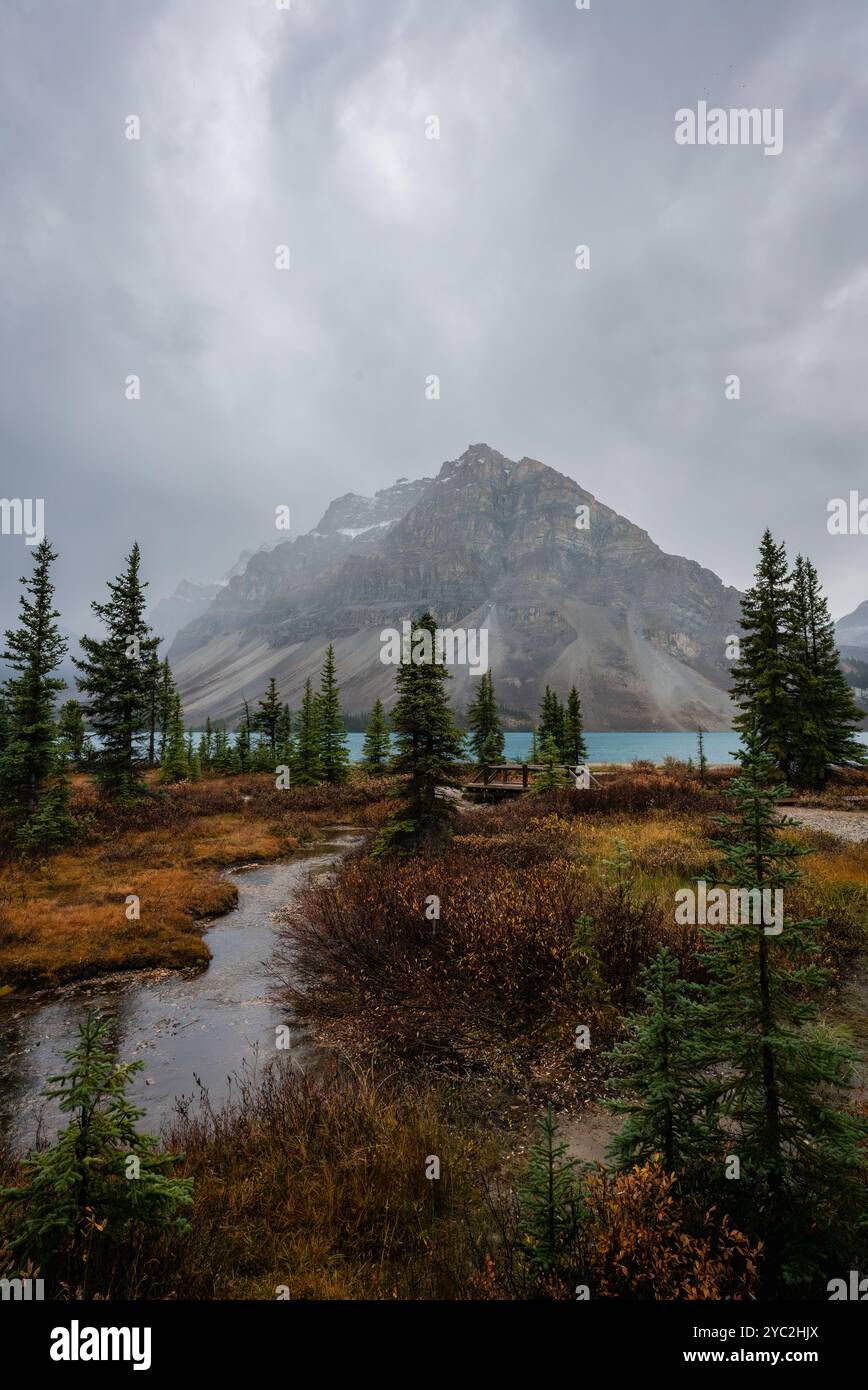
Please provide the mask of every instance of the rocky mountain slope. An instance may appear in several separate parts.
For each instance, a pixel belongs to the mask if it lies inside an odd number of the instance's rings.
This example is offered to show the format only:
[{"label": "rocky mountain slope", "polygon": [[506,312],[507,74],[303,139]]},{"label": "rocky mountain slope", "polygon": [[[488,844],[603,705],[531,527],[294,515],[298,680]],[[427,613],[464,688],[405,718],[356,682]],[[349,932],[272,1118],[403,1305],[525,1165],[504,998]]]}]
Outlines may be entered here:
[{"label": "rocky mountain slope", "polygon": [[[726,636],[738,630],[739,594],[694,561],[665,554],[644,532],[584,491],[575,481],[529,457],[515,463],[484,444],[443,465],[436,479],[404,480],[368,499],[351,493],[333,502],[314,531],[252,557],[245,570],[219,592],[205,614],[179,632],[169,653],[189,723],[237,715],[244,697],[254,701],[274,674],[284,698],[297,707],[306,677],[317,678],[325,647],[334,641],[345,710],[367,711],[376,695],[390,702],[394,670],[380,662],[380,631],[431,608],[441,626],[488,629],[490,662],[500,703],[514,712],[534,715],[546,682],[564,693],[574,681],[582,691],[588,729],[652,729],[726,728],[731,718]],[[453,668],[452,702],[460,710],[474,693],[475,681],[465,668]],[[588,507],[589,529],[575,527],[579,507]]]},{"label": "rocky mountain slope", "polygon": [[836,635],[839,649],[843,654],[858,657],[868,661],[868,600],[865,600],[851,613],[842,618],[836,625]]}]

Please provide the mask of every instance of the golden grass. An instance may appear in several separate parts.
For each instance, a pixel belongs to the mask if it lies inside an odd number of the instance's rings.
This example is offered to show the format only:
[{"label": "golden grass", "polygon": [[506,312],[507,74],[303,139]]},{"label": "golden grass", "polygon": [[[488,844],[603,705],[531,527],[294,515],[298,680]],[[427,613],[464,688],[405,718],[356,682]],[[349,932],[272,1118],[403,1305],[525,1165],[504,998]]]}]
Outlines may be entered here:
[{"label": "golden grass", "polygon": [[[210,955],[201,935],[202,920],[229,910],[237,899],[237,888],[219,875],[220,868],[242,860],[277,858],[297,845],[239,817],[224,815],[179,832],[149,831],[128,834],[108,850],[98,844],[55,856],[35,868],[7,864],[0,873],[0,981],[6,984],[47,984],[111,971],[164,966],[175,968],[206,963]],[[140,920],[127,920],[127,896],[136,895],[140,902]]]},{"label": "golden grass", "polygon": [[[196,1179],[192,1237],[164,1243],[165,1273],[176,1296],[202,1298],[362,1299],[447,1297],[453,1293],[447,1269],[468,1264],[464,1216],[478,1203],[480,1183],[497,1165],[497,1144],[451,1122],[441,1096],[420,1085],[397,1090],[364,1072],[349,1076],[334,1073],[315,1082],[285,1068],[266,1075],[261,1086],[243,1088],[238,1104],[217,1113],[200,1110],[177,1123],[169,1145],[185,1154],[181,1170]],[[440,1160],[439,1180],[426,1179],[426,1162],[432,1154]],[[176,1282],[179,1263],[184,1271],[180,1288]]]},{"label": "golden grass", "polygon": [[[0,990],[45,986],[121,970],[204,965],[211,957],[202,936],[204,920],[232,909],[237,899],[237,888],[221,874],[228,866],[285,858],[329,824],[353,820],[374,825],[384,814],[380,789],[315,789],[311,794],[296,793],[291,803],[281,802],[270,777],[245,780],[217,779],[191,787],[172,788],[161,801],[116,813],[97,802],[88,786],[77,787],[79,809],[92,817],[80,845],[36,863],[11,858],[0,862]],[[140,920],[127,920],[127,897],[140,898]]]},{"label": "golden grass", "polygon": [[[633,890],[657,899],[668,911],[676,890],[701,877],[713,881],[717,873],[723,875],[722,853],[710,843],[723,833],[712,816],[657,810],[637,815],[628,813],[571,818],[555,815],[536,822],[558,848],[585,867],[590,883],[600,882],[613,872],[606,862],[615,858],[619,841],[624,847],[632,863]],[[802,845],[811,852],[798,862],[802,877],[797,885],[787,892],[787,914],[794,920],[809,918],[823,922],[816,934],[835,988],[841,985],[854,968],[868,941],[868,843],[845,842],[827,833],[808,827],[782,830],[781,837]]]}]

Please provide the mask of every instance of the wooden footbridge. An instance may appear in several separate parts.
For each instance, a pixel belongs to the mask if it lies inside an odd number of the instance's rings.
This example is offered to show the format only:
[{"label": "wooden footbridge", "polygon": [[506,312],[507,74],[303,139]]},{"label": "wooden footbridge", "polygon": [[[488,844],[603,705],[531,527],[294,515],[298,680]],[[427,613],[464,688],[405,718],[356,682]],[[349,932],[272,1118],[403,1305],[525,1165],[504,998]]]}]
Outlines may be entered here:
[{"label": "wooden footbridge", "polygon": [[[463,786],[464,795],[472,799],[481,799],[527,792],[532,788],[536,775],[548,769],[547,765],[526,763],[504,763],[506,764],[480,766]],[[559,765],[565,787],[585,789],[601,785],[600,778],[614,775],[610,773],[594,772],[586,765]]]}]

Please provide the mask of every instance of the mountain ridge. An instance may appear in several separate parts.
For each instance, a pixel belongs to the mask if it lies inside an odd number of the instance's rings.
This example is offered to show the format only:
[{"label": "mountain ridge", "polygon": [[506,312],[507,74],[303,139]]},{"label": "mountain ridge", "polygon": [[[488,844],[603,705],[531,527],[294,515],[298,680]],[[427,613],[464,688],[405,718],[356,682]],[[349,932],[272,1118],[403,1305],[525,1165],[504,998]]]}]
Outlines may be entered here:
[{"label": "mountain ridge", "polygon": [[[728,728],[732,717],[725,643],[738,628],[740,594],[696,561],[664,553],[645,531],[607,506],[573,480],[530,456],[514,461],[483,443],[442,464],[436,477],[400,481],[368,498],[350,492],[332,502],[313,531],[252,557],[245,569],[218,593],[205,614],[179,632],[169,654],[189,720],[231,718],[275,676],[284,698],[296,709],[305,679],[317,679],[326,645],[334,641],[346,710],[367,710],[377,696],[390,703],[394,672],[380,662],[380,632],[430,608],[441,625],[489,629],[489,658],[502,704],[533,713],[546,682],[561,689],[576,682],[582,694],[588,728]],[[456,668],[450,692],[457,709],[465,707],[475,688],[467,668]],[[588,529],[577,529],[577,508],[589,510]]]}]

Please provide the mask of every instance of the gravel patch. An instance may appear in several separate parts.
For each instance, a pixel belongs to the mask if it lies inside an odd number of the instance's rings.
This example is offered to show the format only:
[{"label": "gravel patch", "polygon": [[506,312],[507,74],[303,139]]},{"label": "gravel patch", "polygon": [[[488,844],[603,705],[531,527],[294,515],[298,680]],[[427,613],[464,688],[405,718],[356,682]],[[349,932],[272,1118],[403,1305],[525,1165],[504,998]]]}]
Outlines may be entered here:
[{"label": "gravel patch", "polygon": [[845,840],[858,843],[868,841],[868,812],[855,812],[814,808],[804,808],[795,806],[786,810],[786,814],[808,828],[826,832]]}]

